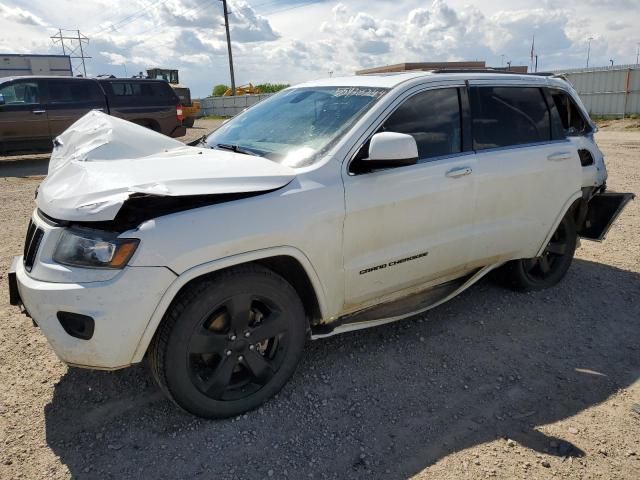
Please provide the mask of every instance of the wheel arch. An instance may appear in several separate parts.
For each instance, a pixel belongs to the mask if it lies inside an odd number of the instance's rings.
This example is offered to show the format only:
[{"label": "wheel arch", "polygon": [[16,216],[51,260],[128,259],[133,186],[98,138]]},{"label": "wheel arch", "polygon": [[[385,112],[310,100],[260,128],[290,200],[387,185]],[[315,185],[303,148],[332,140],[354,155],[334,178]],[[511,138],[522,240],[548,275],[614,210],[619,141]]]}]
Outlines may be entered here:
[{"label": "wheel arch", "polygon": [[206,263],[193,267],[178,275],[162,296],[139,341],[130,363],[138,363],[142,360],[160,323],[173,302],[187,286],[210,275],[224,270],[242,265],[255,264],[261,265],[272,270],[287,280],[299,295],[311,324],[318,321],[326,316],[326,306],[324,289],[316,272],[311,263],[304,253],[293,247],[277,247],[240,254]]},{"label": "wheel arch", "polygon": [[536,256],[540,256],[543,252],[560,223],[566,215],[580,205],[583,200],[583,191],[578,191],[571,195],[565,203],[557,216],[551,226],[541,245],[540,246]]}]

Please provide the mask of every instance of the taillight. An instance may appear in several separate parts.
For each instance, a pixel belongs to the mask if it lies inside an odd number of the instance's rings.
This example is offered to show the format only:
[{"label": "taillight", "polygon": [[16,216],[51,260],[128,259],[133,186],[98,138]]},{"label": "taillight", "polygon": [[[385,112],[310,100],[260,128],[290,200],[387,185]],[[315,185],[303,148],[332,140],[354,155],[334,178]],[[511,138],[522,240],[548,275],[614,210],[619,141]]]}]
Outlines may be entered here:
[{"label": "taillight", "polygon": [[184,120],[182,105],[177,105],[176,108],[176,112],[177,120],[181,122]]}]

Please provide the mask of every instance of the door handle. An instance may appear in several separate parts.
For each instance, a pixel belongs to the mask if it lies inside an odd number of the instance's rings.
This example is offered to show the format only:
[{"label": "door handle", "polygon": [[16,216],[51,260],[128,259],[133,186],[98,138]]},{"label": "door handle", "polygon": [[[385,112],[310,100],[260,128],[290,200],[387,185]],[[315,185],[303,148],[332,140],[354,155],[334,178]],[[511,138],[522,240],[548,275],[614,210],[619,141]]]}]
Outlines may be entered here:
[{"label": "door handle", "polygon": [[465,176],[471,174],[473,170],[472,169],[471,167],[462,167],[460,168],[455,168],[447,172],[446,175],[447,177],[454,178]]},{"label": "door handle", "polygon": [[572,158],[573,158],[573,156],[571,152],[559,152],[551,154],[546,158],[550,161],[557,161],[568,160]]},{"label": "door handle", "polygon": [[35,110],[31,112],[34,114],[42,114],[46,113],[46,110]]}]

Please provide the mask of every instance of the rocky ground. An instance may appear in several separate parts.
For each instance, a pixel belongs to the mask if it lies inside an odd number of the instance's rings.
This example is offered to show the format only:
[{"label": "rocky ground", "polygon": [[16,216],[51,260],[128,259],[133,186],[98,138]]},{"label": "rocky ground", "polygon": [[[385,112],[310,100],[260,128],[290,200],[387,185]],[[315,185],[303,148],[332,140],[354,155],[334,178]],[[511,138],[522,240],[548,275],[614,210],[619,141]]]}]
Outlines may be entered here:
[{"label": "rocky ground", "polygon": [[[278,397],[252,413],[226,421],[205,421],[186,415],[162,397],[143,365],[112,373],[73,369],[61,364],[31,321],[8,305],[6,274],[12,256],[20,254],[35,188],[42,177],[26,176],[46,172],[46,164],[34,160],[21,166],[12,161],[0,164],[0,478],[172,478],[258,479],[265,478],[380,478],[457,479],[496,478],[639,479],[640,470],[640,199],[630,204],[603,244],[584,242],[566,279],[553,290],[532,294],[515,294],[485,280],[449,303],[415,319],[311,343],[300,368]],[[640,130],[609,122],[597,136],[607,157],[611,190],[640,192]],[[210,128],[200,125],[192,137],[196,138]]]}]

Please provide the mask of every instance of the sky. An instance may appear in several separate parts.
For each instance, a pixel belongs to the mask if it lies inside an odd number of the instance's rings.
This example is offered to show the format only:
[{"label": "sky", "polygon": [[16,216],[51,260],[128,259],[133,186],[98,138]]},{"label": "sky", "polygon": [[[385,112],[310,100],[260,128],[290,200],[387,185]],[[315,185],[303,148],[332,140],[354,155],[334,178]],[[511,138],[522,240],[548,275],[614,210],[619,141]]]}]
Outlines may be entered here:
[{"label": "sky", "polygon": [[[636,63],[636,54],[640,45],[640,0],[385,0],[229,0],[231,36],[237,84],[270,82],[294,84],[322,77],[353,74],[358,69],[393,63],[423,61],[485,60],[490,67],[507,63],[529,65],[533,36],[540,70],[585,66],[589,41],[591,37],[590,66]],[[108,74],[130,76],[154,66],[179,69],[181,82],[191,87],[193,97],[207,96],[216,83],[230,84],[222,5],[220,0],[0,0],[0,53],[62,54],[61,47],[50,38],[59,28],[79,30],[90,39],[84,47],[88,75]]]}]

